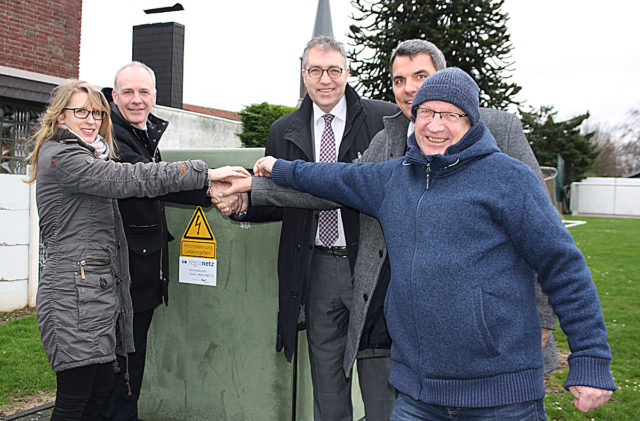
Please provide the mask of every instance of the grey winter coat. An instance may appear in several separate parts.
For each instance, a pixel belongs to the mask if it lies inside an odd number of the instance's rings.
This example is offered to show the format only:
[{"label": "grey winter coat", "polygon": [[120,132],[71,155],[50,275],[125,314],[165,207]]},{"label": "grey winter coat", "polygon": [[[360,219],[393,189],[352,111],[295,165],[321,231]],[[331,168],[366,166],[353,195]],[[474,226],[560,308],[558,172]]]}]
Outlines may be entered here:
[{"label": "grey winter coat", "polygon": [[127,245],[116,199],[130,197],[151,197],[181,190],[190,190],[203,187],[207,181],[207,166],[203,161],[151,164],[123,164],[97,158],[92,147],[65,130],[58,130],[53,138],[43,144],[39,153],[36,192],[42,246],[40,276],[37,295],[37,316],[43,345],[53,370],[57,372],[76,367],[115,361],[115,351],[122,355],[134,351]]},{"label": "grey winter coat", "polygon": [[[360,343],[370,305],[387,253],[385,241],[379,222],[373,218],[360,214],[360,238],[358,252],[354,270],[354,289],[343,366],[346,375],[349,376],[356,357],[364,358],[389,355],[389,348],[372,348],[359,351]],[[496,139],[499,147],[503,152],[521,161],[532,168],[544,186],[544,180],[536,159],[524,135],[520,121],[515,115],[497,110],[481,108],[481,117]],[[337,207],[336,203],[285,187],[278,186],[270,179],[254,177],[252,181],[251,201],[253,206],[270,205],[322,209],[329,209]],[[392,116],[384,117],[384,129],[373,138],[370,145],[361,158],[362,162],[380,162],[405,155],[409,120],[400,112]],[[556,319],[547,297],[542,293],[537,283],[537,302],[543,328],[555,329]],[[545,349],[545,372],[552,370],[558,365],[552,335],[550,341]]]}]

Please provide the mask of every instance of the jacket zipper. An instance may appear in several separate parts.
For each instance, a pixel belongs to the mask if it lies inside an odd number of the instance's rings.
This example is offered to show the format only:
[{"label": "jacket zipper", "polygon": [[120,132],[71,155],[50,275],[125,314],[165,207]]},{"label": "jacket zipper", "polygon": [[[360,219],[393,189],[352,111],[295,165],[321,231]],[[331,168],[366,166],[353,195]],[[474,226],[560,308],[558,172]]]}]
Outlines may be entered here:
[{"label": "jacket zipper", "polygon": [[427,163],[426,170],[426,190],[429,190],[430,184],[431,163]]},{"label": "jacket zipper", "polygon": [[[91,264],[91,260],[88,265],[86,261],[88,260],[84,259],[79,262],[81,279],[86,280],[86,276],[85,267],[89,266],[100,267],[104,266],[110,262],[105,262],[105,264],[104,265],[99,263],[97,264]],[[115,270],[113,266],[113,262],[111,262],[111,272],[114,276],[115,274]]]}]

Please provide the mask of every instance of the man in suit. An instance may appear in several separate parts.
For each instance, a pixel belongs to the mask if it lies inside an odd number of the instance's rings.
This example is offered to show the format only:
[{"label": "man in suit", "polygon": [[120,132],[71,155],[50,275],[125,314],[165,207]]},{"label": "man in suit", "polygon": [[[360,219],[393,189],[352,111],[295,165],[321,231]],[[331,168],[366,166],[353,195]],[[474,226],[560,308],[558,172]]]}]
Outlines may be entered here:
[{"label": "man in suit", "polygon": [[[287,359],[291,358],[297,347],[297,331],[306,328],[307,332],[314,397],[314,416],[316,421],[331,421],[352,420],[351,384],[342,367],[349,320],[349,311],[353,294],[351,276],[357,253],[359,213],[351,209],[341,208],[327,212],[292,208],[250,207],[243,219],[250,221],[282,220],[278,260],[279,290],[279,306],[277,332],[277,351],[283,350]],[[266,155],[310,161],[334,161],[351,162],[367,149],[373,136],[382,129],[382,117],[396,113],[397,107],[390,103],[360,98],[352,87],[347,84],[348,69],[343,45],[329,37],[316,37],[309,42],[304,50],[301,73],[307,92],[299,109],[281,118],[272,125],[266,147]],[[390,393],[387,385],[383,393]]]}]

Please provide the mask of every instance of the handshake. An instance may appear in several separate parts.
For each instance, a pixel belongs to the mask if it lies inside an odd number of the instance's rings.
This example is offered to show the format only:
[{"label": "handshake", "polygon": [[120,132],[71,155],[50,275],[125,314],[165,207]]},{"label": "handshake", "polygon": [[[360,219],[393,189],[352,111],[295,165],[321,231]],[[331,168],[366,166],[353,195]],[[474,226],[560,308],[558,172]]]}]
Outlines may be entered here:
[{"label": "handshake", "polygon": [[[235,166],[226,166],[214,169],[209,169],[209,185],[207,194],[223,215],[227,216],[246,211],[249,203],[248,197],[248,193],[251,189],[251,175],[248,171],[241,167]],[[261,176],[270,177],[272,169],[276,159],[272,157],[262,157],[254,165],[253,171],[256,176]]]}]

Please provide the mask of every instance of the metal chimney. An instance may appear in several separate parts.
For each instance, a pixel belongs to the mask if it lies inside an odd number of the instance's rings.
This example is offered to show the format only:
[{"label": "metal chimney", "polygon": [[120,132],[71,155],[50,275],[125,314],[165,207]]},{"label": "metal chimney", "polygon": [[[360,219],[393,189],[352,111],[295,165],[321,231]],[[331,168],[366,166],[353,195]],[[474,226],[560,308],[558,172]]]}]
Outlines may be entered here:
[{"label": "metal chimney", "polygon": [[181,24],[173,22],[159,23],[133,26],[133,36],[132,59],[144,63],[153,69],[156,76],[157,104],[177,108],[182,108],[183,102],[184,41],[185,27]]}]

